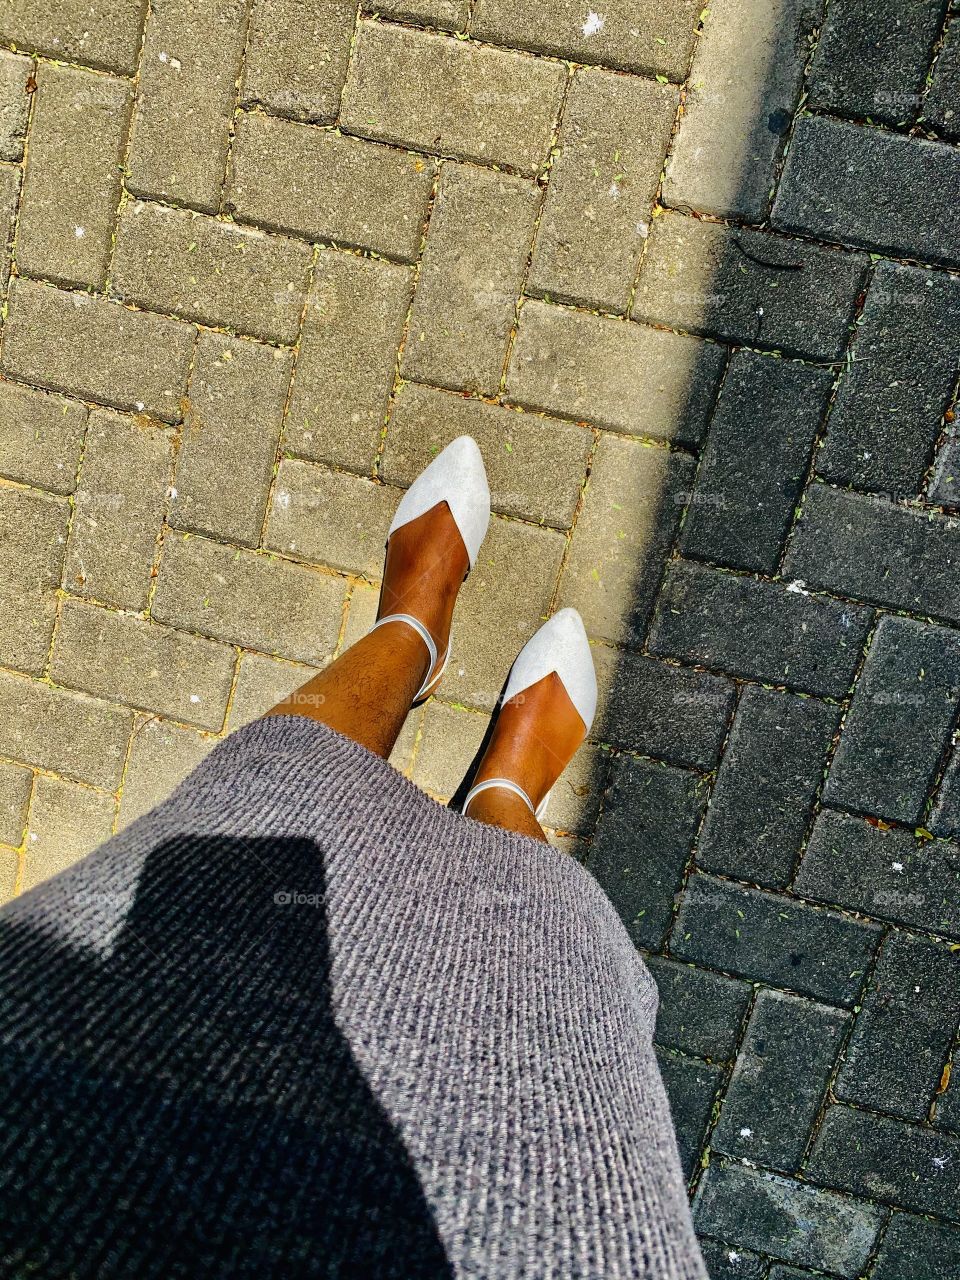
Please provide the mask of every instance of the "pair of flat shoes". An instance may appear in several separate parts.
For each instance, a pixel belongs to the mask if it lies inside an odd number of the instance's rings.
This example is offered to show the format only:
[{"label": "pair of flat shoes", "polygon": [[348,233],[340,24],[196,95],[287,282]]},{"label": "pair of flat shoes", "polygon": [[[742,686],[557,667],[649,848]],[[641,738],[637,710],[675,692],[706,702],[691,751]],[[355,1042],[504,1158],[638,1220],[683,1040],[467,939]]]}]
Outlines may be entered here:
[{"label": "pair of flat shoes", "polygon": [[[444,501],[447,505],[465,546],[472,570],[490,521],[490,491],[480,450],[471,436],[464,435],[455,439],[424,469],[403,496],[388,531],[388,536]],[[563,608],[542,625],[520,651],[511,668],[501,702],[509,701],[553,672],[557,674],[588,734],[595,714],[597,695],[595,668],[582,619],[574,608]],[[373,628],[395,621],[404,622],[417,632],[427,648],[430,658],[426,677],[415,698],[415,703],[426,699],[438,685],[446,667],[450,647],[440,660],[435,641],[424,624],[413,615],[399,613],[378,619]],[[537,808],[518,783],[508,778],[491,778],[470,789],[462,805],[463,813],[475,795],[497,786],[520,796],[539,819],[549,802],[549,791]]]}]

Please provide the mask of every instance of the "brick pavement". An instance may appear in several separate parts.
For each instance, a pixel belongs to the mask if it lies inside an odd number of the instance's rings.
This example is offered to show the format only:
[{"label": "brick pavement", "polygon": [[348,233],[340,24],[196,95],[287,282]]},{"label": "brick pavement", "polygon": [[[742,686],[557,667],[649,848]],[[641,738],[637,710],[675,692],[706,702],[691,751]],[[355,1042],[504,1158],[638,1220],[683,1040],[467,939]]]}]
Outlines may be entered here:
[{"label": "brick pavement", "polygon": [[677,0],[519,6],[500,0],[393,0],[368,13],[338,0],[0,0],[0,285],[0,893],[6,897],[45,878],[145,811],[230,730],[254,717],[370,626],[384,531],[401,489],[453,434],[472,432],[487,459],[496,518],[459,608],[452,665],[438,698],[410,717],[393,760],[428,791],[448,798],[477,749],[512,655],[553,606],[576,604],[594,641],[603,697],[593,736],[548,811],[555,840],[589,865],[610,893],[661,987],[657,1041],[713,1280],[798,1280],[811,1276],[949,1280],[960,1272],[960,1052],[960,747],[960,440],[954,423],[960,326],[960,14],[944,0]]}]

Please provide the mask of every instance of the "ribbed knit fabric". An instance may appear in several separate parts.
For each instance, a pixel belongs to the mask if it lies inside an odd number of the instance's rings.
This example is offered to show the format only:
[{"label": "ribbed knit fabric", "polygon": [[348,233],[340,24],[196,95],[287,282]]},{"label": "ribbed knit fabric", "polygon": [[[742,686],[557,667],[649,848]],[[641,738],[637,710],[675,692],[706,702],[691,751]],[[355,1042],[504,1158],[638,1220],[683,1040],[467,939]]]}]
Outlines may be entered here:
[{"label": "ribbed knit fabric", "polygon": [[656,988],[599,885],[577,862],[538,842],[466,819],[441,806],[361,746],[305,718],[283,716],[259,721],[227,738],[165,803],[70,869],[0,912],[0,1275],[132,1279],[464,1276],[706,1280],[685,1196],[668,1108],[651,1046]]}]

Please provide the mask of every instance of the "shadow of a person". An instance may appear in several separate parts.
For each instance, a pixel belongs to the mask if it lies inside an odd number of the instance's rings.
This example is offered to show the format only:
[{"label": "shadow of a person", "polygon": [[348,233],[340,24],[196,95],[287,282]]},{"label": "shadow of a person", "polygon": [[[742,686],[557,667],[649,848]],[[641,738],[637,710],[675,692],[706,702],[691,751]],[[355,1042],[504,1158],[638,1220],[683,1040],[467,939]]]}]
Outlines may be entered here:
[{"label": "shadow of a person", "polygon": [[131,906],[108,954],[51,939],[17,918],[0,920],[0,974],[18,975],[2,993],[0,1027],[0,1274],[177,1280],[187,1277],[444,1277],[453,1275],[415,1170],[399,1134],[376,1099],[337,1024],[332,1003],[323,850],[310,840],[181,835],[157,846],[147,856]]}]

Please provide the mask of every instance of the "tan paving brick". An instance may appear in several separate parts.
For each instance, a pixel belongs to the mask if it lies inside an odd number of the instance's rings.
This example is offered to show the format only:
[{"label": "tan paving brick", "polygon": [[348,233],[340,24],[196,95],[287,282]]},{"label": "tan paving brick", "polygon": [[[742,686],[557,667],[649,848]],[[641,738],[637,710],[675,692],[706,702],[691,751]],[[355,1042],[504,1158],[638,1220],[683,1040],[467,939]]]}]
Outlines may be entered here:
[{"label": "tan paving brick", "polygon": [[137,195],[162,198],[211,213],[218,209],[226,164],[230,125],[236,101],[236,84],[240,71],[246,28],[245,0],[151,0],[141,62],[137,104],[129,160],[128,187]]},{"label": "tan paving brick", "polygon": [[702,435],[723,364],[723,350],[695,339],[620,320],[531,301],[524,303],[506,380],[506,396],[519,404],[587,421],[627,433],[680,442],[696,442]]},{"label": "tan paving brick", "polygon": [[0,672],[0,754],[83,781],[111,789],[118,785],[132,722],[131,711],[84,695],[56,688],[37,680]]},{"label": "tan paving brick", "polygon": [[40,675],[45,665],[56,614],[56,592],[60,585],[69,516],[67,500],[23,489],[0,485],[0,664]]},{"label": "tan paving brick", "polygon": [[392,410],[380,472],[387,482],[409,485],[438,452],[460,434],[472,435],[481,449],[490,485],[492,508],[499,513],[567,529],[572,521],[593,437],[589,429],[581,425],[505,407],[415,383],[404,383],[398,391]]},{"label": "tan paving brick", "polygon": [[146,607],[173,462],[175,431],[143,416],[132,417],[105,410],[91,412],[76,496],[64,570],[64,584],[72,593],[92,597],[102,602],[137,611]]},{"label": "tan paving brick", "polygon": [[567,98],[558,143],[560,151],[553,166],[531,266],[530,286],[559,299],[625,311],[634,282],[678,102],[678,91],[670,86],[588,67],[575,73]]},{"label": "tan paving brick", "polygon": [[351,591],[347,607],[347,616],[338,652],[343,652],[354,644],[370,630],[376,621],[380,592],[379,585],[369,585],[361,582],[354,585]]},{"label": "tan paving brick", "polygon": [[16,244],[16,261],[21,272],[54,280],[60,284],[103,287],[120,194],[121,164],[132,102],[130,82],[112,76],[44,63],[39,67]]},{"label": "tan paving brick", "polygon": [[11,282],[9,312],[5,327],[2,367],[12,375],[43,386],[72,393],[120,408],[146,412],[167,421],[179,421],[195,330],[184,322],[136,311],[88,294],[67,292],[20,278]]},{"label": "tan paving brick", "polygon": [[603,435],[592,461],[590,478],[576,524],[560,587],[560,605],[578,608],[590,636],[634,646],[641,644],[653,594],[659,583],[667,550],[678,528],[686,493],[693,484],[693,459],[641,441]]},{"label": "tan paving brick", "polygon": [[251,113],[238,117],[227,206],[239,218],[274,230],[287,231],[349,247],[373,250],[406,261],[414,261],[420,245],[434,173],[433,163],[418,155],[343,135],[337,131]]},{"label": "tan paving brick", "polygon": [[227,540],[254,546],[258,544],[274,468],[292,362],[292,354],[251,340],[204,332],[200,337],[188,389],[188,406],[180,442],[169,523],[177,527],[207,532]]},{"label": "tan paving brick", "polygon": [[114,0],[108,5],[94,5],[88,0],[0,0],[0,40],[14,44],[25,50],[40,52],[64,61],[75,61],[131,75],[135,72],[146,0]]},{"label": "tan paving brick", "polygon": [[52,395],[0,380],[0,475],[61,494],[70,494],[75,486],[80,452],[87,420],[87,410],[83,405]]},{"label": "tan paving brick", "polygon": [[312,678],[319,668],[291,662],[256,653],[243,653],[240,658],[236,681],[227,721],[227,730],[232,732],[258,718]]},{"label": "tan paving brick", "polygon": [[175,725],[156,717],[140,720],[133,731],[128,759],[123,779],[117,828],[121,830],[167,797],[216,745],[218,738],[197,729]]},{"label": "tan paving brick", "polygon": [[273,500],[266,527],[265,545],[303,559],[374,579],[381,577],[387,530],[403,491],[361,477],[351,476],[314,463],[286,459],[281,464],[274,488]]},{"label": "tan paving brick", "polygon": [[401,366],[404,374],[430,383],[493,394],[499,383],[540,201],[539,189],[528,181],[501,173],[448,163],[444,165],[423,257]]},{"label": "tan paving brick", "polygon": [[308,457],[367,473],[373,466],[396,369],[396,355],[412,290],[411,269],[334,250],[323,250],[319,253],[307,309],[284,432],[284,447]]},{"label": "tan paving brick", "polygon": [[765,0],[746,0],[742,3],[711,9],[696,49],[683,114],[664,179],[663,198],[667,205],[760,222],[766,215],[775,159],[798,102],[810,28],[821,10],[809,0],[784,0],[774,5]]},{"label": "tan paving brick", "polygon": [[494,515],[476,563],[462,588],[453,622],[451,659],[441,686],[443,699],[489,710],[497,699],[517,652],[544,620],[554,588],[564,547],[564,537],[554,530],[532,527]]},{"label": "tan paving brick", "polygon": [[156,619],[235,644],[315,665],[323,664],[336,646],[346,585],[343,579],[266,554],[231,547],[199,537],[170,533],[165,540],[160,574],[151,612]]},{"label": "tan paving brick", "polygon": [[242,90],[244,102],[262,104],[274,112],[304,120],[329,121],[336,116],[347,67],[347,61],[356,18],[356,6],[349,0],[253,0],[248,48]]},{"label": "tan paving brick", "polygon": [[233,675],[236,654],[230,647],[126,614],[122,614],[74,600],[65,600],[55,640],[51,673],[56,683],[215,731],[222,727]]},{"label": "tan paving brick", "polygon": [[0,160],[18,162],[22,157],[29,112],[30,99],[27,90],[28,81],[33,74],[35,65],[32,59],[3,50],[0,54]]},{"label": "tan paving brick", "polygon": [[27,890],[76,863],[110,837],[115,813],[114,796],[63,779],[40,775],[36,781],[36,787],[30,810],[30,818],[25,849],[21,890]]},{"label": "tan paving brick", "polygon": [[220,325],[269,340],[292,343],[296,337],[306,289],[312,251],[305,243],[196,214],[138,201],[127,204],[119,223],[112,280],[113,290],[127,301],[157,310],[173,312],[207,324]]},{"label": "tan paving brick", "polygon": [[469,0],[387,0],[387,3],[377,3],[376,10],[379,16],[418,25],[424,25],[451,31],[463,31],[466,27],[470,7]]},{"label": "tan paving brick", "polygon": [[447,801],[454,795],[478,752],[489,722],[488,715],[431,700],[426,706],[420,743],[416,755],[411,776],[414,782],[436,798]]},{"label": "tan paving brick", "polygon": [[586,63],[601,63],[631,71],[663,73],[678,81],[684,79],[698,16],[702,7],[701,0],[672,0],[667,5],[658,0],[618,0],[598,6],[597,12],[575,0],[550,0],[534,7],[519,5],[510,0],[479,0],[473,26],[474,36]]},{"label": "tan paving brick", "polygon": [[33,782],[33,772],[24,766],[6,761],[0,761],[0,843],[13,846],[20,846],[23,837],[27,818],[27,809]]},{"label": "tan paving brick", "polygon": [[342,102],[341,123],[352,132],[485,163],[508,165],[532,175],[546,162],[566,73],[562,66],[506,51],[479,46],[447,37],[371,21],[361,21]]}]

